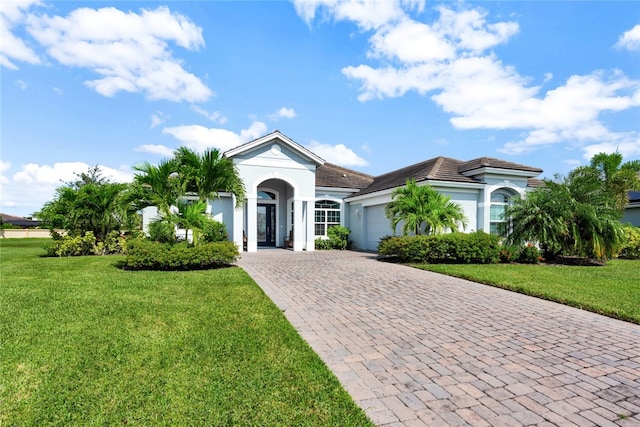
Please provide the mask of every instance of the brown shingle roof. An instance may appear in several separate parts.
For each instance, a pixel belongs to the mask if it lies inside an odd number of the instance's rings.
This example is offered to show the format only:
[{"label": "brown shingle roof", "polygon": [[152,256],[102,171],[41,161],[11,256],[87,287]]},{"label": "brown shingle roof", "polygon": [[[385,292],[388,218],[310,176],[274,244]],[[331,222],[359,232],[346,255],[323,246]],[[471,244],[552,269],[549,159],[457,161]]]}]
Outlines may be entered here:
[{"label": "brown shingle roof", "polygon": [[481,157],[462,163],[457,170],[462,173],[481,168],[486,167],[524,171],[542,173],[542,169],[510,162],[499,159],[487,157]]},{"label": "brown shingle roof", "polygon": [[350,188],[363,189],[372,183],[374,179],[372,176],[359,172],[329,163],[324,163],[324,164],[316,168],[316,187]]},{"label": "brown shingle roof", "polygon": [[373,183],[363,190],[358,195],[370,193],[405,185],[407,179],[415,179],[416,181],[433,180],[473,183],[478,183],[478,180],[465,176],[458,172],[458,168],[462,162],[458,160],[440,156],[426,161],[405,167],[379,176],[375,177]]},{"label": "brown shingle roof", "polygon": [[[466,183],[481,183],[481,181],[472,177],[468,176],[462,173],[485,167],[541,173],[541,169],[493,158],[485,157],[475,159],[465,162],[451,158],[439,156],[435,158],[399,169],[379,176],[375,177],[373,183],[356,194],[361,195],[383,190],[394,188],[405,185],[407,179],[414,179],[418,182],[427,180],[436,181],[444,181]],[[531,180],[529,185],[535,186],[539,180]]]}]

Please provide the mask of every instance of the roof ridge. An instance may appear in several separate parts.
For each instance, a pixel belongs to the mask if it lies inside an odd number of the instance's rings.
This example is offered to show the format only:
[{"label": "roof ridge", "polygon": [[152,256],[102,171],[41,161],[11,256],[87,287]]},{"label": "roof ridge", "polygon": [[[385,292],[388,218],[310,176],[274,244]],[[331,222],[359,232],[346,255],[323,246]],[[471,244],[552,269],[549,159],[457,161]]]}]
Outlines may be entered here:
[{"label": "roof ridge", "polygon": [[439,170],[442,165],[444,161],[444,157],[442,156],[438,156],[433,166],[430,171],[426,176],[426,178],[435,178],[438,174]]}]

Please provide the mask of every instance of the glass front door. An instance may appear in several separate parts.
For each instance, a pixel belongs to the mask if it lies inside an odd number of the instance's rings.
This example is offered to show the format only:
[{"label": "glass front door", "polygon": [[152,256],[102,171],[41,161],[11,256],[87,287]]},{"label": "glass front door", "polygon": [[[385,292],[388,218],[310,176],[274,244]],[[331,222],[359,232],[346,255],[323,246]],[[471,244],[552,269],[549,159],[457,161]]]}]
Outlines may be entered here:
[{"label": "glass front door", "polygon": [[258,246],[275,246],[276,221],[275,208],[275,204],[257,204],[257,240]]}]

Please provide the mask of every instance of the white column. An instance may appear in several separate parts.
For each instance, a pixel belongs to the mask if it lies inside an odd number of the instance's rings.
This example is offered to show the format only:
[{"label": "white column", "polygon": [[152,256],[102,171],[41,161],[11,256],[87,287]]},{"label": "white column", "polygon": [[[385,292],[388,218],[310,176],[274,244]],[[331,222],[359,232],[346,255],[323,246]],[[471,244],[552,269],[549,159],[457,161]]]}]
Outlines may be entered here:
[{"label": "white column", "polygon": [[247,211],[247,220],[246,229],[248,242],[247,243],[247,252],[257,252],[257,197],[253,196],[254,197],[247,197],[247,201],[246,205]]},{"label": "white column", "polygon": [[302,200],[294,199],[294,217],[293,221],[294,227],[294,234],[293,251],[302,251],[304,247],[304,232],[305,228],[303,220],[303,211],[302,213],[303,205]]},{"label": "white column", "polygon": [[233,216],[233,232],[232,239],[238,247],[240,251],[243,251],[243,207],[237,208],[236,205],[237,200],[234,194],[232,197],[232,202],[234,207]]},{"label": "white column", "polygon": [[307,201],[306,204],[306,251],[314,251],[315,249],[315,201]]}]

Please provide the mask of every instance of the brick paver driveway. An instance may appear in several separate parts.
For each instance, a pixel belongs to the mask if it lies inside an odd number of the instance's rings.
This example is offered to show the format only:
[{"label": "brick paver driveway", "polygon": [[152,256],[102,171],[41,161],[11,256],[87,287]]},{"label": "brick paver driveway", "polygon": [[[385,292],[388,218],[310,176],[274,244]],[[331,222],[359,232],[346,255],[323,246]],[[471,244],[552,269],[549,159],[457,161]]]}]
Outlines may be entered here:
[{"label": "brick paver driveway", "polygon": [[440,425],[505,426],[537,425],[542,426],[640,426],[640,327],[576,309],[498,289],[407,267],[376,261],[375,255],[348,251],[293,252],[282,250],[264,250],[257,253],[244,253],[239,263],[256,281],[333,371],[354,399],[378,426],[436,426]]}]

